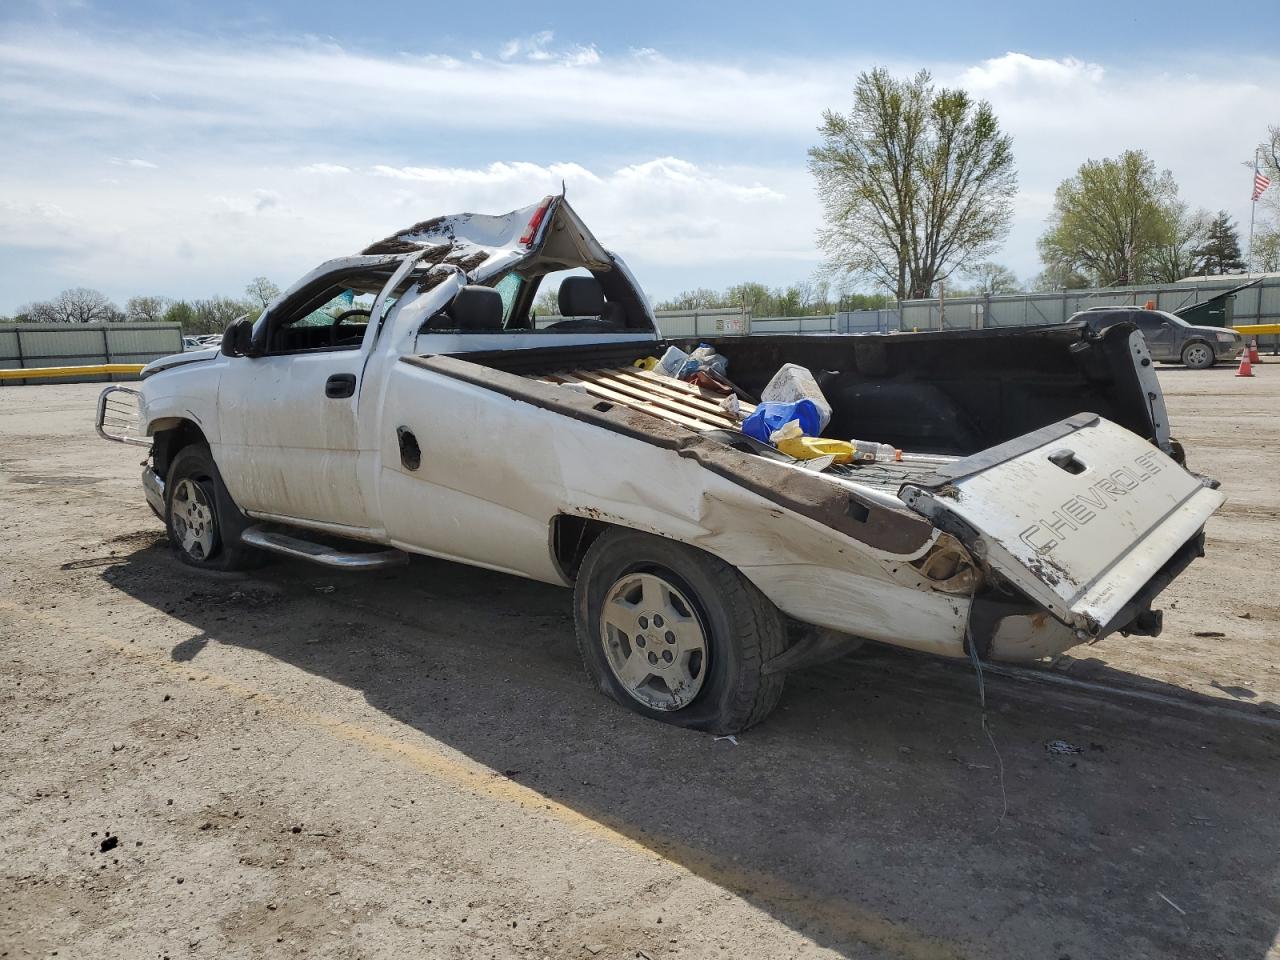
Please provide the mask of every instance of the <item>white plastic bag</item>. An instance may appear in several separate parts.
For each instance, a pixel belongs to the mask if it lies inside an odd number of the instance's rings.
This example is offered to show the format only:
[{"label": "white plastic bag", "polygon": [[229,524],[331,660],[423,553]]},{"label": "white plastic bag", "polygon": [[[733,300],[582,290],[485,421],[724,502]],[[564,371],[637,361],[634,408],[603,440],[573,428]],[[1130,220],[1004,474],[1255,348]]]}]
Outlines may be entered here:
[{"label": "white plastic bag", "polygon": [[831,418],[832,410],[811,372],[806,368],[794,363],[786,363],[778,370],[760,395],[762,401],[771,402],[790,403],[805,399],[813,401],[819,413],[821,429],[825,429]]}]

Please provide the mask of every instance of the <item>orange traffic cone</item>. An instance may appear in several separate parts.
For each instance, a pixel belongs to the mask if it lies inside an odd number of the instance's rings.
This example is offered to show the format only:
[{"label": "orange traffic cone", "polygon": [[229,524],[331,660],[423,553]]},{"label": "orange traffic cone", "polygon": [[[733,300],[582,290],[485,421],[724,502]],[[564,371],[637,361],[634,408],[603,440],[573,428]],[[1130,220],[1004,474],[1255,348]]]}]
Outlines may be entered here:
[{"label": "orange traffic cone", "polygon": [[1253,377],[1254,375],[1249,355],[1247,351],[1242,356],[1241,361],[1235,376],[1240,377]]},{"label": "orange traffic cone", "polygon": [[1256,337],[1250,341],[1247,352],[1248,358],[1251,364],[1256,364],[1261,362],[1258,350]]}]

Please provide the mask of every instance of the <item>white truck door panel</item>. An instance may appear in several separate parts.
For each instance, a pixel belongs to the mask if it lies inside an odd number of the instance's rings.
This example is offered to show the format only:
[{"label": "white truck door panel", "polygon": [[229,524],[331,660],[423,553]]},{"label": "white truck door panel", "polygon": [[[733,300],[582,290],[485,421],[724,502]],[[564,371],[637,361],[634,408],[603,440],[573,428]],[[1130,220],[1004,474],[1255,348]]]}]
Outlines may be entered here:
[{"label": "white truck door panel", "polygon": [[[231,493],[243,510],[362,528],[369,522],[357,475],[356,399],[362,355],[357,349],[232,358],[221,378],[218,394],[222,437],[214,456]],[[350,376],[352,392],[344,397],[326,396],[327,383]]]},{"label": "white truck door panel", "polygon": [[[542,421],[517,409],[524,405],[495,393],[400,362],[386,370],[387,383],[379,438],[380,464],[377,481],[382,522],[388,541],[405,548],[556,583],[564,582],[551,557],[549,520],[559,510],[563,488],[559,460],[550,438],[540,434]],[[399,429],[411,432],[420,452],[420,464],[412,470],[401,459]]]}]

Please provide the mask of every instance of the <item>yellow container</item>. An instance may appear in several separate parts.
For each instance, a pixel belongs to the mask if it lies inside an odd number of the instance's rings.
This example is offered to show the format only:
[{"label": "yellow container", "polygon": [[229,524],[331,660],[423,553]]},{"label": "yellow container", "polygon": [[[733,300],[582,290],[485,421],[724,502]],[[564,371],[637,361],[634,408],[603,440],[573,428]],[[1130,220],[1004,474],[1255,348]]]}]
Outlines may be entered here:
[{"label": "yellow container", "polygon": [[797,459],[808,460],[830,455],[835,457],[835,463],[852,463],[854,452],[853,445],[848,441],[802,436],[777,440],[776,446],[778,450]]}]

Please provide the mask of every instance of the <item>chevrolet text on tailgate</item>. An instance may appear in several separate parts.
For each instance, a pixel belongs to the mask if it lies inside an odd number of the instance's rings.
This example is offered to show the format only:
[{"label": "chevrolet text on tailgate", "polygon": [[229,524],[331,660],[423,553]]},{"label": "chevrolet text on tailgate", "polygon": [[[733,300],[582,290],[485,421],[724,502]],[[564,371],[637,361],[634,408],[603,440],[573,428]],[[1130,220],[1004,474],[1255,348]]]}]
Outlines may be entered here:
[{"label": "chevrolet text on tailgate", "polygon": [[[561,195],[503,216],[459,215],[430,219],[309,273],[252,321],[231,323],[218,350],[191,351],[149,364],[140,391],[111,387],[99,399],[99,433],[150,448],[142,485],[182,562],[219,571],[257,565],[274,553],[353,570],[383,568],[422,553],[573,588],[578,644],[589,674],[604,693],[645,716],[715,732],[739,731],[765,718],[777,703],[786,672],[841,656],[866,639],[946,656],[1030,661],[1115,633],[1159,634],[1156,596],[1203,550],[1203,524],[1224,499],[1215,482],[1186,470],[1141,333],[1129,323],[875,336],[750,336],[687,342],[662,340],[648,301],[621,258],[603,248]],[[558,288],[558,316],[538,317],[533,307],[540,291]]]}]

